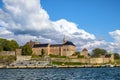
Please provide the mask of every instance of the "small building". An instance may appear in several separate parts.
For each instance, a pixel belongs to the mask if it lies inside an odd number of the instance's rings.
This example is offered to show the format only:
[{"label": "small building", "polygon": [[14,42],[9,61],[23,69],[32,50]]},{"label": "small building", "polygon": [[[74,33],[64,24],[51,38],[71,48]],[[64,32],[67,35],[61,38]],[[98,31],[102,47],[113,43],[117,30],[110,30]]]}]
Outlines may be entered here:
[{"label": "small building", "polygon": [[85,56],[87,57],[88,55],[88,51],[85,47],[80,54],[80,55]]}]

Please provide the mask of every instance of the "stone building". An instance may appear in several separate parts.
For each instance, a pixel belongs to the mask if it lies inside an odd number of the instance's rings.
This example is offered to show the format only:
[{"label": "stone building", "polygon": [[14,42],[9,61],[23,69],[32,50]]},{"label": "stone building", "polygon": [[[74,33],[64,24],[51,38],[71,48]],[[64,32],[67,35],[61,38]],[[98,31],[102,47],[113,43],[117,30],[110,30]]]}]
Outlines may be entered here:
[{"label": "stone building", "polygon": [[65,38],[64,36],[63,43],[61,44],[48,44],[50,43],[43,44],[36,42],[38,43],[30,41],[29,44],[30,44],[32,48],[33,54],[37,55],[41,55],[41,51],[44,50],[45,51],[45,55],[49,55],[49,54],[63,56],[70,56],[74,53],[76,52],[76,47],[71,41],[67,41]]},{"label": "stone building", "polygon": [[88,56],[88,51],[85,47],[80,54],[80,55],[87,56]]}]

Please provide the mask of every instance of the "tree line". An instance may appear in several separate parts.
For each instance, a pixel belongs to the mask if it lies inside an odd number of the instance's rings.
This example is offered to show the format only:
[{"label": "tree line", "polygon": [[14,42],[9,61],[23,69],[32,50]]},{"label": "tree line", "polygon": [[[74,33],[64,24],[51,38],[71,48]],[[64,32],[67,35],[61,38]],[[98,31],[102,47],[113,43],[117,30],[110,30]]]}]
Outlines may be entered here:
[{"label": "tree line", "polygon": [[0,39],[0,52],[3,51],[14,51],[19,48],[23,49],[22,50],[22,55],[31,55],[32,53],[32,49],[28,43],[20,47],[19,47],[18,43],[14,40],[9,40],[1,38]]},{"label": "tree line", "polygon": [[14,40],[9,40],[0,38],[0,51],[15,51],[18,47],[19,49],[19,47],[18,43]]},{"label": "tree line", "polygon": [[110,57],[113,53],[114,55],[114,59],[120,59],[120,54],[118,53],[107,52],[105,49],[96,48],[92,50],[92,52],[91,56],[94,57],[99,57],[103,55],[106,57]]}]

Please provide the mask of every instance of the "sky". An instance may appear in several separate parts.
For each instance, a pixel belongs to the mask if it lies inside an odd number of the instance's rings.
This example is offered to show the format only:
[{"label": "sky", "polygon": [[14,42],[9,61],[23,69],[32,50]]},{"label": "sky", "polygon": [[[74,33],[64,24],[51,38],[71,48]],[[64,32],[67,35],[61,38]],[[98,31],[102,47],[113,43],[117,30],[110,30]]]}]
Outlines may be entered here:
[{"label": "sky", "polygon": [[117,29],[119,29],[120,24],[119,20],[120,22],[120,0],[68,0],[70,1],[66,0],[59,0],[61,1],[53,0],[42,0],[41,2],[43,7],[48,13],[50,15],[50,19],[54,21],[58,20],[59,19],[64,18],[68,20],[76,23],[77,25],[78,23],[78,28],[81,28],[87,31],[88,32],[93,33],[96,37],[101,38],[101,37],[108,41],[114,40],[109,36],[108,32],[113,31]]},{"label": "sky", "polygon": [[120,0],[58,0],[8,0],[0,0],[0,38],[13,39],[14,39],[21,45],[25,43],[30,40],[34,40],[38,38],[41,43],[52,43],[50,44],[57,43],[61,43],[64,36],[65,35],[67,39],[67,40],[71,41],[77,46],[77,50],[80,51],[84,48],[86,48],[90,51],[94,49],[95,48],[103,48],[109,51],[117,52],[120,53]]}]

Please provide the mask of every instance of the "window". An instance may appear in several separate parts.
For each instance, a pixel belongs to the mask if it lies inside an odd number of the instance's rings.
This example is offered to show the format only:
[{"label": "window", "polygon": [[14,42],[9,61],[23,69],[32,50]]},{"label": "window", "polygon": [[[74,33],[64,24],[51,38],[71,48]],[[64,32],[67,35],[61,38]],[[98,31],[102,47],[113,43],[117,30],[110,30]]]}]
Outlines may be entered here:
[{"label": "window", "polygon": [[66,50],[69,51],[69,49]]}]

